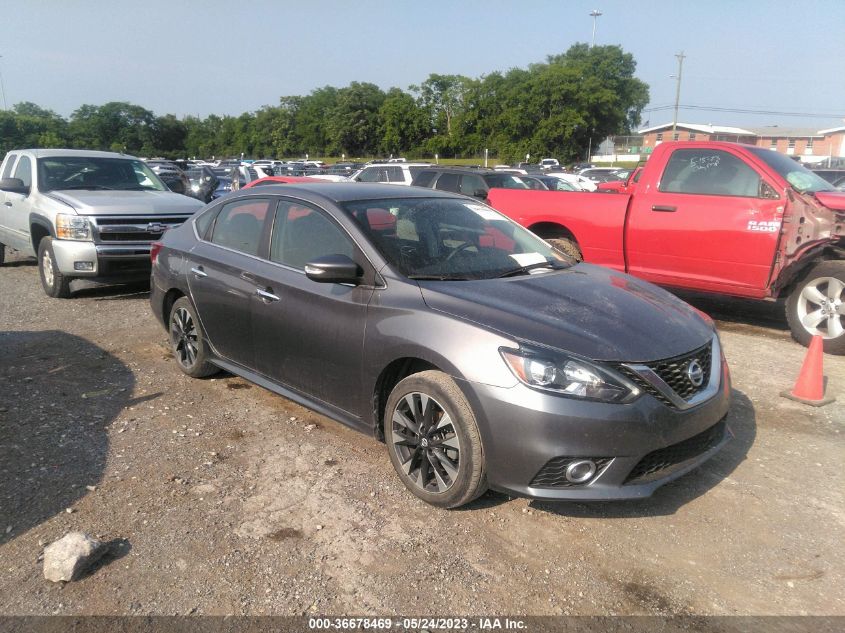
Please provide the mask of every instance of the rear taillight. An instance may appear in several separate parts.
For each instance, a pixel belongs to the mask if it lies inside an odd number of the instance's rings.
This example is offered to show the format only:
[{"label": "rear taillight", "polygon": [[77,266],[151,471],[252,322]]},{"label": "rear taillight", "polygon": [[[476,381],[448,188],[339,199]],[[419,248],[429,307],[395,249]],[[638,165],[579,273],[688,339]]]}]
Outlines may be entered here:
[{"label": "rear taillight", "polygon": [[161,242],[156,241],[151,243],[150,256],[152,265],[156,263],[157,257],[163,246]]}]

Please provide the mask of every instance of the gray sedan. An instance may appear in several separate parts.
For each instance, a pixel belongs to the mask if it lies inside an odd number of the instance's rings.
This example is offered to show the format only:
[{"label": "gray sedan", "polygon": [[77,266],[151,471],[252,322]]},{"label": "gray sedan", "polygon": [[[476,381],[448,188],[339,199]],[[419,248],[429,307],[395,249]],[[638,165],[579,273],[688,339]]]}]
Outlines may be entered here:
[{"label": "gray sedan", "polygon": [[614,499],[643,497],[706,460],[728,440],[729,373],[712,321],[669,293],[619,272],[574,261],[478,200],[427,189],[345,183],[317,183],[244,190],[211,204],[178,229],[169,230],[153,251],[152,310],[168,331],[180,370],[198,379],[224,369],[383,441],[400,480],[416,495],[432,505],[453,508],[467,503],[490,488],[511,494],[550,499]]}]

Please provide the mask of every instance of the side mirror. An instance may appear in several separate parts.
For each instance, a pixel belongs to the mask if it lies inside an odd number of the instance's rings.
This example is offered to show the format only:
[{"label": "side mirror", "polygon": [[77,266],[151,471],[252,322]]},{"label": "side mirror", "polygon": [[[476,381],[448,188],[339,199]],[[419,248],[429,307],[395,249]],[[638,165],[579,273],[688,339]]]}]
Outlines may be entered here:
[{"label": "side mirror", "polygon": [[12,193],[16,193],[24,195],[29,195],[30,191],[30,187],[25,185],[21,179],[17,178],[5,178],[0,180],[0,190],[6,191]]},{"label": "side mirror", "polygon": [[486,200],[487,198],[487,192],[484,190],[477,190],[473,193],[473,197],[475,197],[482,200]]},{"label": "side mirror", "polygon": [[349,283],[357,285],[362,274],[361,268],[351,259],[345,255],[335,254],[315,258],[305,264],[305,274],[311,280],[320,283]]}]

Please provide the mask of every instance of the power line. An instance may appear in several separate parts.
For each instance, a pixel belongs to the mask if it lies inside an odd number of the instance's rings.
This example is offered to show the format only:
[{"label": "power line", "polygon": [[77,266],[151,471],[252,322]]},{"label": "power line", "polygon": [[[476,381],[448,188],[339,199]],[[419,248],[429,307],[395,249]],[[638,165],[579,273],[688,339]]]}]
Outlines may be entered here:
[{"label": "power line", "polygon": [[[815,118],[845,118],[845,113],[828,113],[824,114],[820,113],[796,112],[767,110],[734,108],[714,106],[690,105],[685,105],[679,104],[677,108],[686,110],[709,111],[734,113],[753,114],[787,116],[797,116]],[[645,109],[642,112],[654,112],[668,110],[677,107],[673,105],[663,105]]]}]

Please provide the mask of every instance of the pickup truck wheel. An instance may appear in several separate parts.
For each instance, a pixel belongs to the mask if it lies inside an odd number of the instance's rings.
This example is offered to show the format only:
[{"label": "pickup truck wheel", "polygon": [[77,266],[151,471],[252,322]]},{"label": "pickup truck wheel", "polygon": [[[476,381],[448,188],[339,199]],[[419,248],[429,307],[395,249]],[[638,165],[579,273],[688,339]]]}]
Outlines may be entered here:
[{"label": "pickup truck wheel", "polygon": [[2,266],[4,262],[5,258],[5,245],[1,243],[0,244],[0,266]]},{"label": "pickup truck wheel", "polygon": [[546,240],[550,245],[559,251],[572,258],[577,262],[583,261],[583,256],[579,248],[575,242],[566,238],[555,238]]},{"label": "pickup truck wheel", "polygon": [[49,296],[55,298],[70,298],[70,278],[62,274],[58,269],[57,263],[52,245],[52,237],[45,237],[39,242],[38,253],[38,264],[41,282],[45,293]]},{"label": "pickup truck wheel", "polygon": [[825,261],[812,268],[798,283],[788,298],[786,306],[786,314],[791,330],[793,338],[807,347],[814,335],[822,335],[824,352],[841,355],[845,354],[845,261]]},{"label": "pickup truck wheel", "polygon": [[182,297],[174,303],[170,313],[168,326],[172,352],[181,370],[189,376],[196,378],[203,378],[219,372],[219,368],[208,362],[208,349],[205,337],[194,308],[190,301],[186,297]]}]

